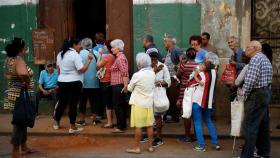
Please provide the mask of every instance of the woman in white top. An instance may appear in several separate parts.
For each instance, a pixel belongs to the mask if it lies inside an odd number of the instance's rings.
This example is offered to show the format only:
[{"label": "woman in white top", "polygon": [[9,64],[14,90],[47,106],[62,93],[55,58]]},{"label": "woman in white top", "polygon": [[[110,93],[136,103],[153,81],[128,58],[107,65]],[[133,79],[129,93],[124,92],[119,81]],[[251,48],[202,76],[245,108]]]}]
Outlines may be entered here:
[{"label": "woman in white top", "polygon": [[90,63],[93,58],[92,54],[89,54],[86,64],[83,64],[80,56],[78,53],[81,48],[79,39],[66,39],[63,46],[61,51],[57,57],[57,68],[59,73],[58,82],[59,89],[58,90],[58,103],[55,109],[54,117],[55,121],[54,126],[53,124],[54,129],[59,129],[60,125],[59,124],[65,108],[68,104],[69,112],[69,116],[71,127],[70,125],[69,133],[74,133],[79,132],[83,130],[83,128],[79,128],[75,126],[76,119],[77,113],[77,105],[79,98],[82,86],[83,78],[83,74],[88,68]]},{"label": "woman in white top", "polygon": [[140,129],[146,126],[149,140],[149,147],[148,151],[153,153],[154,149],[152,146],[153,134],[154,113],[153,115],[153,93],[155,85],[155,80],[156,76],[151,66],[151,59],[148,54],[144,53],[138,53],[136,59],[136,60],[139,71],[134,74],[130,82],[127,87],[128,91],[132,92],[129,103],[131,106],[131,127],[135,127],[135,144],[134,148],[128,149],[127,148],[126,152],[131,153],[137,153],[137,154],[141,153],[140,146],[140,139],[142,135],[142,130]]}]

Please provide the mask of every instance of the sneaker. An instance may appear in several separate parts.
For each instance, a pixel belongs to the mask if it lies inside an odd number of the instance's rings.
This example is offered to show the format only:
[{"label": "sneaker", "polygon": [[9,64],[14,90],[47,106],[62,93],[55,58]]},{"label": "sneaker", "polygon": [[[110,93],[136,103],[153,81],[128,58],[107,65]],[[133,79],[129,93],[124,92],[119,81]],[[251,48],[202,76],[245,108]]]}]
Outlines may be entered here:
[{"label": "sneaker", "polygon": [[54,121],[53,128],[56,130],[58,130],[60,127],[59,123],[56,121]]},{"label": "sneaker", "polygon": [[216,145],[213,145],[213,149],[217,150],[217,151],[221,150],[221,148],[218,144],[214,144]]},{"label": "sneaker", "polygon": [[162,145],[163,145],[163,140],[160,138],[155,138],[153,141],[152,146],[154,147],[158,147]]},{"label": "sneaker", "polygon": [[80,131],[83,131],[83,128],[81,127],[77,127],[74,129],[70,128],[69,131],[70,134],[82,132]]},{"label": "sneaker", "polygon": [[142,143],[148,142],[148,138],[147,135],[143,135],[140,140],[141,144]]},{"label": "sneaker", "polygon": [[193,138],[184,136],[180,136],[178,139],[180,142],[185,143],[190,143],[195,141]]},{"label": "sneaker", "polygon": [[102,122],[99,120],[94,120],[92,124],[94,125],[92,126],[95,126],[100,123]]},{"label": "sneaker", "polygon": [[198,145],[194,147],[193,150],[199,152],[205,152],[206,151],[205,147],[202,147]]},{"label": "sneaker", "polygon": [[82,126],[86,126],[86,122],[81,120],[77,122],[76,121],[76,125]]}]

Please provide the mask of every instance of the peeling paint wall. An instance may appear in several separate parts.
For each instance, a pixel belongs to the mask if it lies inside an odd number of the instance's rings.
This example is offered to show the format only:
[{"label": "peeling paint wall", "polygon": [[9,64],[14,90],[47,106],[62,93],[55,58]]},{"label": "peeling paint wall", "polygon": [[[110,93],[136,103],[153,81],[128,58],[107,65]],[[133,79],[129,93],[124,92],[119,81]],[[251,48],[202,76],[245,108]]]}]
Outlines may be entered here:
[{"label": "peeling paint wall", "polygon": [[33,64],[33,52],[32,43],[31,32],[33,28],[37,28],[37,8],[38,0],[0,0],[0,20],[1,18],[0,25],[0,75],[1,73],[0,80],[0,107],[3,100],[3,92],[6,87],[6,83],[3,77],[3,68],[2,70],[3,63],[6,57],[5,46],[15,37],[20,37],[24,39],[26,43],[26,47],[27,49],[25,57],[27,64],[31,66],[35,72],[34,76],[37,77],[37,72],[38,68]]},{"label": "peeling paint wall", "polygon": [[239,38],[241,47],[245,47],[250,40],[250,30],[251,19],[250,15],[251,9],[251,0],[238,1],[240,0],[198,0],[202,7],[202,16],[201,18],[202,32],[205,31],[209,32],[211,35],[211,41],[218,49],[219,57],[223,58],[228,57],[232,54],[232,51],[228,48],[227,39],[229,36],[233,35]]}]

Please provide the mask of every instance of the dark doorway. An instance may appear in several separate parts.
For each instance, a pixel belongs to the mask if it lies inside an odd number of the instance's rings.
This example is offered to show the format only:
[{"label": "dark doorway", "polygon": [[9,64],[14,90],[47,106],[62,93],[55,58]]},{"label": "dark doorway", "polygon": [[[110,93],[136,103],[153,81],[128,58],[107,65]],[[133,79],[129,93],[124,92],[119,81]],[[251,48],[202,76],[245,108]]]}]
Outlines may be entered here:
[{"label": "dark doorway", "polygon": [[105,36],[106,30],[105,32],[106,18],[106,0],[74,0],[74,7],[76,23],[76,36],[81,39],[87,37],[94,39],[94,37],[95,33],[100,32],[102,32]]}]

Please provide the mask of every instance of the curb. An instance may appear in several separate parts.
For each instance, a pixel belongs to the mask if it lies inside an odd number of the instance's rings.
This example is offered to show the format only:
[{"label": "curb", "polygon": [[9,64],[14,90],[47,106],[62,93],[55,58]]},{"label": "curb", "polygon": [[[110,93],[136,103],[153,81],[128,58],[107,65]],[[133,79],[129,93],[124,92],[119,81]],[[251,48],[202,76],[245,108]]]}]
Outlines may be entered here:
[{"label": "curb", "polygon": [[[110,138],[121,137],[121,138],[126,137],[134,137],[134,133],[130,133],[116,134],[106,134],[98,133],[94,134],[86,133],[73,134],[63,133],[50,133],[32,132],[28,132],[28,136],[38,136],[47,137],[64,136],[74,136],[81,135],[79,136],[97,137],[106,137]],[[162,134],[163,137],[168,138],[177,138],[182,135],[174,134]],[[235,137],[228,135],[218,135],[218,138],[221,139],[232,139]],[[11,134],[11,132],[0,132],[0,136],[10,136]],[[271,136],[270,139],[273,140],[280,140],[280,136]],[[207,138],[211,138],[210,135],[204,135],[206,139]],[[243,139],[243,137],[237,137],[237,139]]]}]

